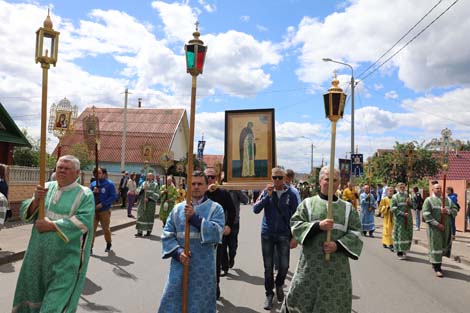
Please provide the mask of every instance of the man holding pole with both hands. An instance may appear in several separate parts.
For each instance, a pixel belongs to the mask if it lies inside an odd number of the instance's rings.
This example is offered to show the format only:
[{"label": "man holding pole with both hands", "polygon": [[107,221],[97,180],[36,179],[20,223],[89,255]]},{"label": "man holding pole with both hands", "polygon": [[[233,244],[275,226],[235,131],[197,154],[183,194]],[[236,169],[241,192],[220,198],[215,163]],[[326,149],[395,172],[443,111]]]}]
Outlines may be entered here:
[{"label": "man holding pole with both hands", "polygon": [[[221,241],[224,230],[225,218],[223,208],[217,203],[207,198],[206,193],[208,186],[207,176],[203,172],[195,171],[192,175],[191,191],[192,199],[189,205],[185,201],[176,205],[171,212],[164,227],[162,235],[162,258],[171,258],[170,270],[159,307],[158,313],[181,313],[182,307],[183,265],[189,265],[188,295],[187,302],[188,312],[195,313],[216,313],[216,246]],[[184,254],[184,234],[186,218],[190,221],[190,254]]]},{"label": "man holding pole with both hands", "polygon": [[[351,203],[342,200],[333,195],[333,219],[327,219],[328,197],[328,187],[330,176],[330,168],[325,166],[321,170],[319,176],[320,194],[306,199],[301,203],[291,219],[291,226],[293,238],[303,246],[301,256],[288,293],[283,304],[281,312],[285,313],[302,312],[323,312],[350,313],[352,308],[352,287],[349,258],[356,260],[359,258],[363,244],[360,238],[361,224],[358,213],[353,207]],[[335,169],[334,174],[333,190],[337,190],[339,183],[339,171]],[[327,242],[327,231],[331,231],[331,240]],[[326,260],[325,254],[330,254],[330,260]]]}]

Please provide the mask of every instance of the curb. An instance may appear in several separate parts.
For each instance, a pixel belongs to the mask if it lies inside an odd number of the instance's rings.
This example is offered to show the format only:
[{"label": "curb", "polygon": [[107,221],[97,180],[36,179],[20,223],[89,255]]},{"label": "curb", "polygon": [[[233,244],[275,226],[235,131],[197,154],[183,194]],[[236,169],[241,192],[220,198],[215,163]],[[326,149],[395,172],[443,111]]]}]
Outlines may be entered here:
[{"label": "curb", "polygon": [[[6,264],[15,262],[23,259],[25,254],[25,249],[24,251],[16,252],[9,255],[4,256],[0,258],[0,266]],[[112,226],[110,228],[111,232],[115,231],[132,226],[136,224],[136,220],[134,220],[129,222]],[[96,237],[104,235],[103,234],[103,230],[101,229],[96,232]]]}]

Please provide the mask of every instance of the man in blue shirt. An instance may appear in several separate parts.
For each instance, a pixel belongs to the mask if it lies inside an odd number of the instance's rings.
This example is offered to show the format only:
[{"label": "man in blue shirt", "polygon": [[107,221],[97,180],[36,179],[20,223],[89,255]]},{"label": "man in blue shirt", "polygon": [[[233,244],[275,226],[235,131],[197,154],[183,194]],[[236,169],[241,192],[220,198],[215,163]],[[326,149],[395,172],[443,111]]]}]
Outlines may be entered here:
[{"label": "man in blue shirt", "polygon": [[[276,287],[276,295],[278,302],[282,302],[284,298],[283,286],[289,267],[290,249],[295,248],[298,244],[292,237],[290,226],[290,221],[291,217],[295,212],[299,203],[296,196],[289,186],[284,183],[285,172],[283,168],[276,167],[272,169],[272,183],[267,185],[253,207],[254,213],[259,214],[264,208],[264,216],[262,221],[261,240],[264,269],[265,287],[266,299],[264,305],[264,310],[272,310],[274,291],[273,293],[274,284]],[[274,249],[276,249],[278,254],[279,266],[275,281],[273,272],[274,260]]]},{"label": "man in blue shirt", "polygon": [[107,244],[106,247],[105,252],[111,251],[111,235],[110,226],[111,206],[116,199],[118,198],[114,184],[114,183],[107,179],[107,170],[104,168],[98,168],[98,188],[96,184],[96,180],[91,183],[90,188],[95,194],[98,194],[98,197],[95,197],[95,211],[93,239],[92,244],[92,248],[93,248],[97,226],[99,222],[104,232],[105,240]]}]

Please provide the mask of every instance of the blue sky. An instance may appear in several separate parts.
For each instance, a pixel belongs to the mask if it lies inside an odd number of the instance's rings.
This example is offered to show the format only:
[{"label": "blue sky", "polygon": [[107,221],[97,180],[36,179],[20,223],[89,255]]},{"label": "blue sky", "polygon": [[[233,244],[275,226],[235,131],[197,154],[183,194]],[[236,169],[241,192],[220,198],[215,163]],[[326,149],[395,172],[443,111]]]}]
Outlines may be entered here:
[{"label": "blue sky", "polygon": [[[45,18],[48,7],[52,9],[54,28],[61,32],[58,67],[50,69],[49,103],[57,102],[65,96],[82,110],[89,106],[123,106],[123,89],[130,89],[129,105],[135,107],[140,96],[144,107],[168,108],[189,106],[190,76],[185,73],[183,47],[192,36],[195,21],[199,19],[201,38],[208,46],[205,71],[198,79],[198,93],[196,121],[196,140],[204,133],[207,142],[205,153],[223,154],[224,110],[267,108],[275,108],[278,163],[297,171],[308,172],[310,165],[310,144],[314,144],[314,162],[317,166],[323,157],[329,159],[330,123],[324,118],[322,95],[329,88],[333,71],[337,70],[342,87],[349,96],[350,68],[321,60],[327,57],[352,65],[357,82],[355,104],[355,142],[362,153],[369,155],[379,148],[391,148],[395,141],[428,140],[440,136],[441,129],[449,127],[457,139],[468,140],[470,113],[467,106],[470,96],[470,47],[466,42],[466,34],[470,33],[470,6],[468,0],[459,0],[451,7],[455,0],[432,1],[420,0],[413,1],[397,0],[304,1],[298,0],[262,1],[142,1],[0,1],[0,43],[3,48],[3,59],[0,65],[0,100],[20,127],[24,127],[35,136],[39,135],[41,70],[33,61],[34,34]],[[437,6],[383,60],[401,48],[443,12],[448,10],[411,43],[377,71],[366,78],[363,72],[426,14],[435,5]],[[343,119],[338,124],[336,156],[345,156],[350,150],[350,98]],[[52,136],[47,149],[52,150],[57,140]]]}]

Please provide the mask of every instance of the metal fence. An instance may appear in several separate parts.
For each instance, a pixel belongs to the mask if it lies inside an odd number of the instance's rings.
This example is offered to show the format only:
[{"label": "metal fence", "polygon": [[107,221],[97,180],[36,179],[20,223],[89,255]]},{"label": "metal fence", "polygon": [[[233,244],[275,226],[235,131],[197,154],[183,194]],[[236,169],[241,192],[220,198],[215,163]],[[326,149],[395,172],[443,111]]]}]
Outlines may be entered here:
[{"label": "metal fence", "polygon": [[[10,184],[33,183],[39,182],[39,168],[34,167],[16,166],[8,166],[8,181]],[[53,171],[52,169],[46,169],[46,180],[48,180]]]}]

